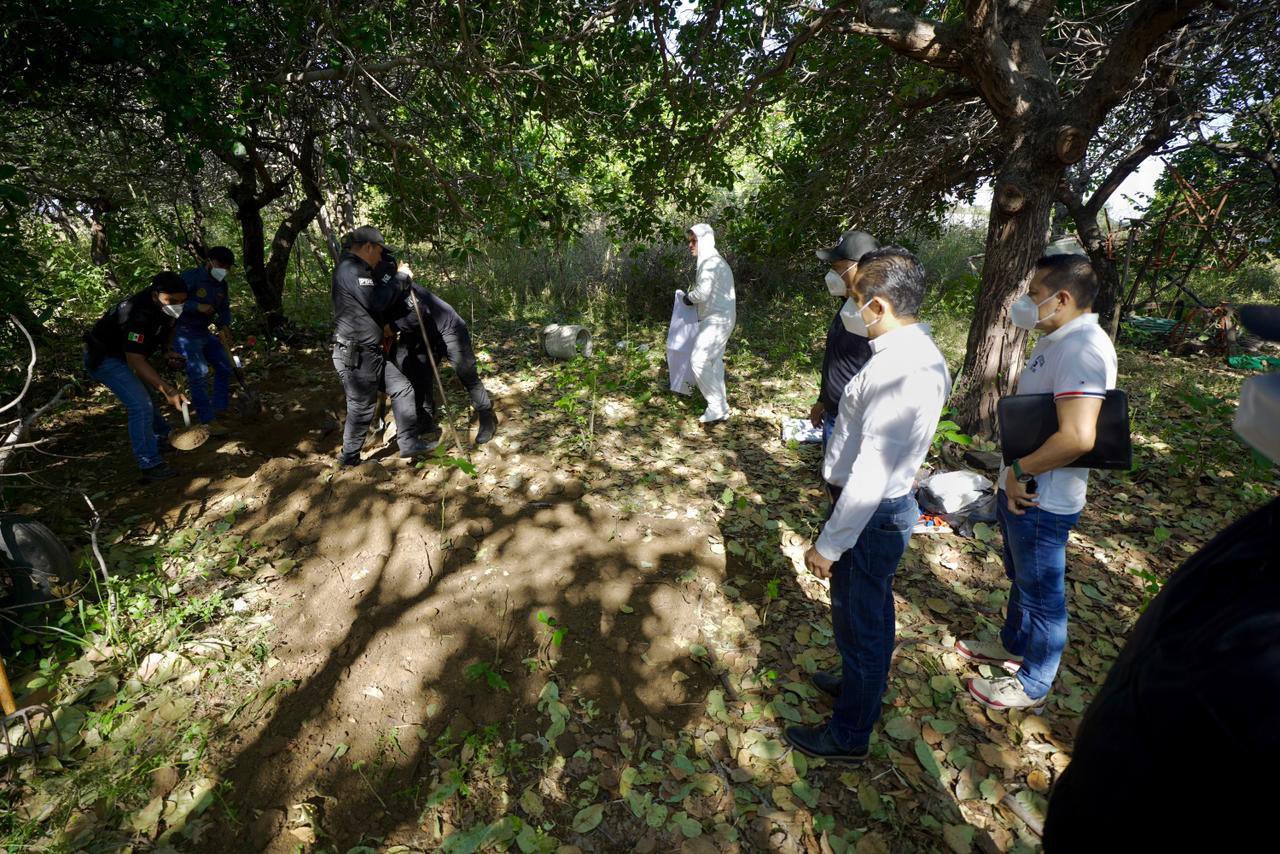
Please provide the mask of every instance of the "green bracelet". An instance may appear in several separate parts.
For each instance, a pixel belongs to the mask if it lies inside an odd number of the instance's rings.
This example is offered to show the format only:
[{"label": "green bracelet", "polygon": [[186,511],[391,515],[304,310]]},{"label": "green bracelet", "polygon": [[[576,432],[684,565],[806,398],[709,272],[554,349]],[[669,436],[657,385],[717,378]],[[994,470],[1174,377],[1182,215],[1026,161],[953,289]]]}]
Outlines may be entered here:
[{"label": "green bracelet", "polygon": [[1020,482],[1025,482],[1025,475],[1021,467],[1019,459],[1014,459],[1011,464],[1016,479]]}]

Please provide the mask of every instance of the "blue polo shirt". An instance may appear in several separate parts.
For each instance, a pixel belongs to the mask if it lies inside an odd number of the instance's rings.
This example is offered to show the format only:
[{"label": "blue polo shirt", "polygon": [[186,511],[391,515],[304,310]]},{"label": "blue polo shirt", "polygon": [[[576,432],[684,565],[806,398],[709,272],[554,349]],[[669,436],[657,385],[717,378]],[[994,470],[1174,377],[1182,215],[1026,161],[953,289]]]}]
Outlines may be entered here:
[{"label": "blue polo shirt", "polygon": [[[191,335],[207,333],[208,324],[213,323],[219,328],[229,326],[231,322],[228,287],[225,282],[219,282],[212,277],[206,267],[201,266],[184,271],[180,274],[188,288],[188,298],[184,304],[183,313],[177,320],[176,327],[179,334]],[[201,305],[211,305],[215,309],[212,316],[201,313],[197,307]]]}]

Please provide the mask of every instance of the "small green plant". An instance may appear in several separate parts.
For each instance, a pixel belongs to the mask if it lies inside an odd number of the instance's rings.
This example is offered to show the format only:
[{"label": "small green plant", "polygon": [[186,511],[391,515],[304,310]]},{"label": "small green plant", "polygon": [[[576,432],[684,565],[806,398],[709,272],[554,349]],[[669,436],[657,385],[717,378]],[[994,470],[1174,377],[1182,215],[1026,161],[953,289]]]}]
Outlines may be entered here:
[{"label": "small green plant", "polygon": [[940,450],[943,443],[947,441],[966,446],[972,444],[973,440],[972,436],[961,431],[959,425],[948,417],[954,413],[950,407],[943,409],[942,417],[937,426],[932,443],[932,447],[935,453]]},{"label": "small green plant", "polygon": [[1145,611],[1147,607],[1154,598],[1161,590],[1164,583],[1163,579],[1149,571],[1140,569],[1132,566],[1128,571],[1142,580],[1144,597],[1141,610]]},{"label": "small green plant", "polygon": [[483,680],[493,691],[511,691],[507,682],[493,667],[489,662],[480,662],[469,666],[465,669],[465,676],[468,680],[475,681]]},{"label": "small green plant", "polygon": [[537,616],[538,621],[548,627],[551,631],[551,645],[556,646],[561,645],[566,634],[567,629],[554,618],[540,611]]}]

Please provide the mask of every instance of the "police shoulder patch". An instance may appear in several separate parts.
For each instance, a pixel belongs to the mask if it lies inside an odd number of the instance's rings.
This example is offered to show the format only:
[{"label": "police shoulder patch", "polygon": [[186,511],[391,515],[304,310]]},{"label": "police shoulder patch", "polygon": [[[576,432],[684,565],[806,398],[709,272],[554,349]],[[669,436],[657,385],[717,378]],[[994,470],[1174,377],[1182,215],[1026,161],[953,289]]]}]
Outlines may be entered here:
[{"label": "police shoulder patch", "polygon": [[129,332],[127,337],[130,342],[138,343],[142,343],[144,340],[144,336],[142,333],[134,332]]},{"label": "police shoulder patch", "polygon": [[199,298],[203,298],[207,296],[207,290],[202,287],[197,290],[196,295]]}]

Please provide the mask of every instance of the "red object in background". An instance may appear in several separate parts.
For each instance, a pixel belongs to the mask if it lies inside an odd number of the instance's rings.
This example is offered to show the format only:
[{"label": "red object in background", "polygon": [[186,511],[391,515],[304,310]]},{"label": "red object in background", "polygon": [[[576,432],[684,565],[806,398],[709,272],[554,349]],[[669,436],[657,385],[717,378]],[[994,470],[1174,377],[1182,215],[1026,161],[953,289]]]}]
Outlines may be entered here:
[{"label": "red object in background", "polygon": [[256,337],[251,335],[245,339],[248,346],[252,347],[256,345]]}]

